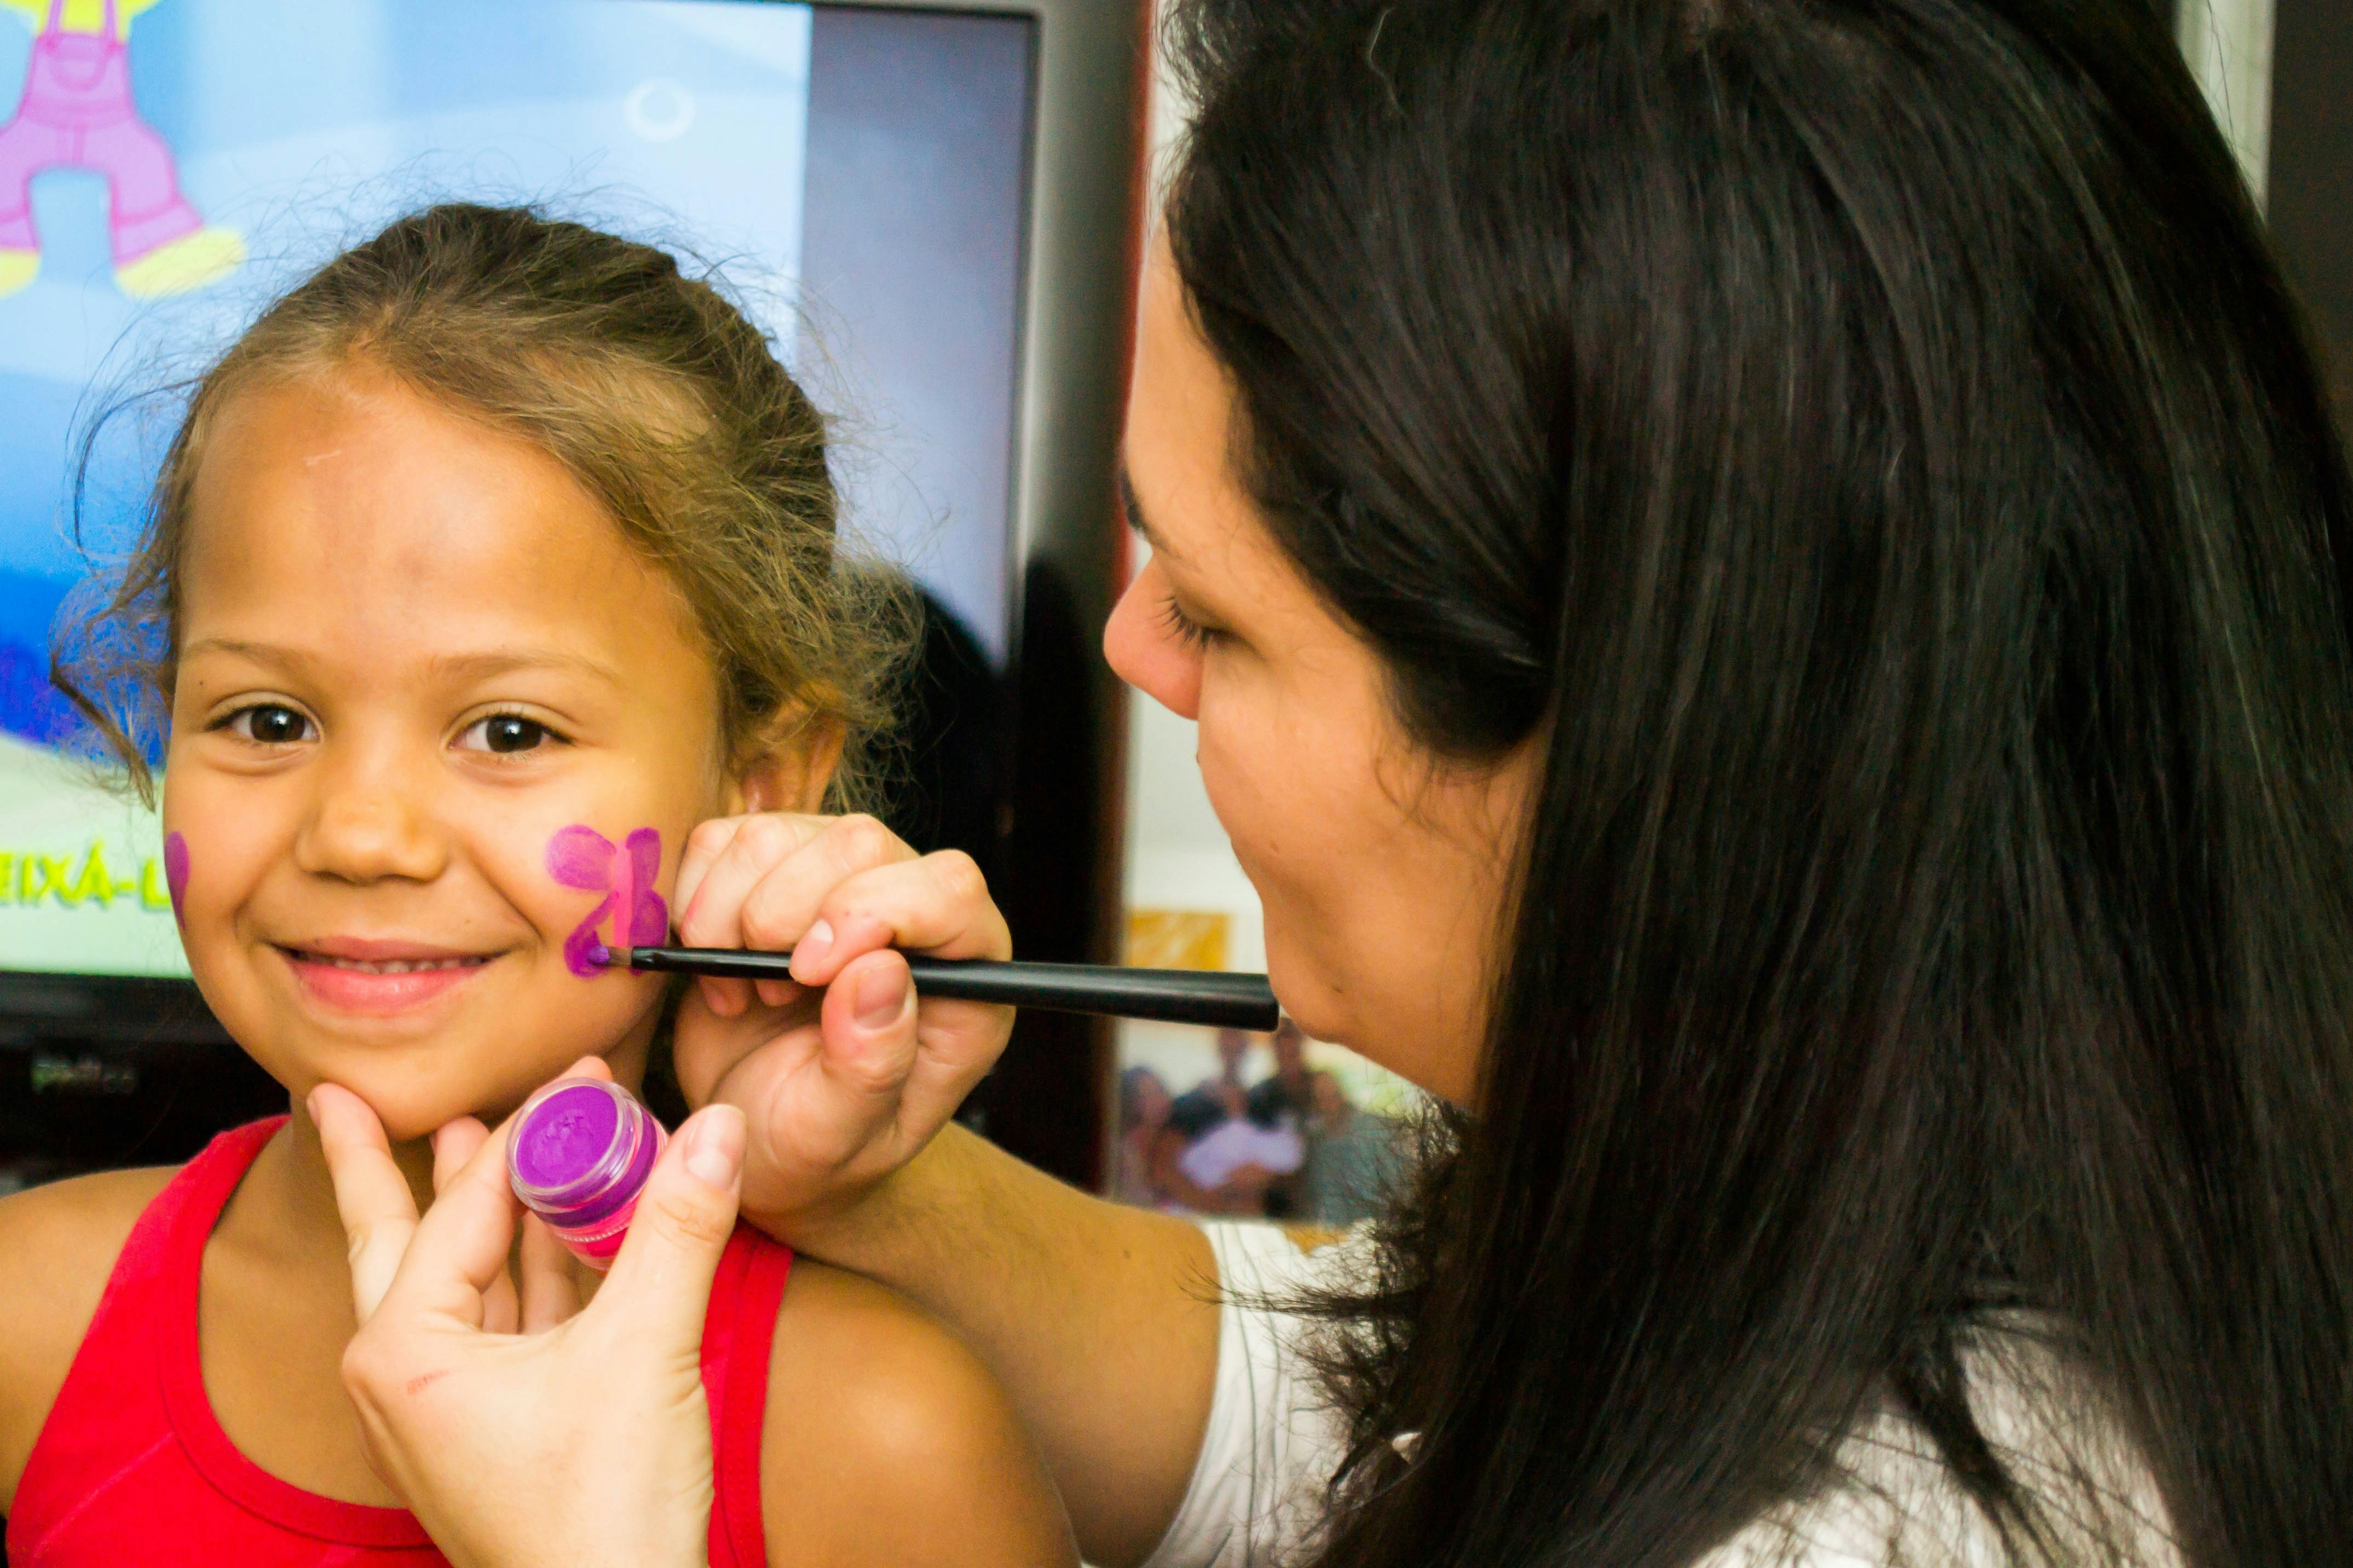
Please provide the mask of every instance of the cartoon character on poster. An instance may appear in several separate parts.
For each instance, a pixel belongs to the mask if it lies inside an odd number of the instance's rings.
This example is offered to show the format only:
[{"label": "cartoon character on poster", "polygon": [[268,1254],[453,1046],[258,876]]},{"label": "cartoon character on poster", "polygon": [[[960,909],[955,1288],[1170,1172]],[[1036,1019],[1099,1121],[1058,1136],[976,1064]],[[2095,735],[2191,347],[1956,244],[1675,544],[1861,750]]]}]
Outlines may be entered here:
[{"label": "cartoon character on poster", "polygon": [[180,193],[174,153],[138,112],[131,77],[128,42],[132,18],[160,0],[0,0],[0,6],[21,13],[37,29],[25,85],[13,117],[0,130],[0,298],[16,292],[35,281],[42,254],[30,205],[33,177],[51,169],[81,169],[102,174],[109,183],[113,277],[124,294],[146,300],[203,288],[236,270],[246,258],[242,239],[233,230],[207,226]]}]

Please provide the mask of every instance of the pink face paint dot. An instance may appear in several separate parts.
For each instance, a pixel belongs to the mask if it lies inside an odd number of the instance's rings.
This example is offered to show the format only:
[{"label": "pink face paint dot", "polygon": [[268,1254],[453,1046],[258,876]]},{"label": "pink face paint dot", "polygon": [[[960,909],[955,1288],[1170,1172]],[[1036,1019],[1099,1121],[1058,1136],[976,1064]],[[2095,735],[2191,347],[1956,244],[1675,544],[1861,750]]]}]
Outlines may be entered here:
[{"label": "pink face paint dot", "polygon": [[189,855],[185,837],[176,831],[166,835],[164,844],[164,860],[166,884],[176,922],[185,930],[184,895],[189,879]]}]

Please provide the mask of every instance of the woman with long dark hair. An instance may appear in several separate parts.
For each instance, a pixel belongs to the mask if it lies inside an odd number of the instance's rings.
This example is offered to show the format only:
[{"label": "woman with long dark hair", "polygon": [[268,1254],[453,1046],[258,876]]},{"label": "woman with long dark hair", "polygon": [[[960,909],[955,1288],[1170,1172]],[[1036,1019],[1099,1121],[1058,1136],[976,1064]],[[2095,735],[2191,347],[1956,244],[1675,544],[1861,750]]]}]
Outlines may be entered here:
[{"label": "woman with long dark hair", "polygon": [[[1070,1193],[940,1122],[1003,1039],[1000,1017],[911,999],[889,944],[1001,952],[1002,927],[962,863],[913,858],[870,825],[740,820],[707,828],[685,876],[687,940],[796,948],[828,994],[824,1025],[714,983],[679,1024],[682,1079],[747,1112],[746,1211],[799,1247],[893,1282],[956,1325],[1008,1384],[1053,1465],[1090,1561],[1362,1565],[2099,1563],[2254,1568],[2335,1560],[2353,1493],[2353,822],[2347,473],[2302,326],[2228,152],[2151,6],[2121,0],[1191,0],[1173,33],[1198,107],[1151,266],[1126,453],[1134,519],[1155,551],[1106,634],[1113,664],[1147,695],[1198,721],[1208,792],[1265,903],[1271,969],[1288,1010],[1450,1101],[1415,1188],[1370,1237],[1305,1257],[1266,1233],[1190,1226]],[[353,1386],[394,1446],[429,1425],[401,1394],[404,1339],[389,1322]]]}]

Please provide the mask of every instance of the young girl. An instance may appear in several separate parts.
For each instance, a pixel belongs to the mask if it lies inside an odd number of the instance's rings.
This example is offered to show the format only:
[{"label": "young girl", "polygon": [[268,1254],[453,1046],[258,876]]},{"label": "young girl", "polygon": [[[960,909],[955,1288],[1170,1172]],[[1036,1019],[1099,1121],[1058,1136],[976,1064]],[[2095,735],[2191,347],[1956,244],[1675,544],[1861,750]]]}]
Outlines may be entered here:
[{"label": "young girl", "polygon": [[[175,910],[196,981],[225,1026],[291,1093],[292,1115],[225,1134],[185,1167],[94,1175],[0,1202],[0,1495],[12,1564],[427,1563],[443,1559],[366,1463],[338,1364],[353,1327],[344,1237],[303,1096],[322,1080],[348,1087],[375,1108],[423,1198],[433,1129],[465,1112],[499,1116],[587,1050],[637,1085],[666,1010],[662,983],[585,963],[585,948],[659,921],[686,833],[715,814],[819,807],[868,704],[874,656],[835,555],[821,422],[746,319],[659,251],[520,211],[448,205],[406,219],[331,264],[274,307],[199,384],[163,471],[152,527],[90,648],[163,647],[150,687],[168,704],[166,844]],[[733,1241],[708,1310],[703,1362],[717,1458],[712,1563],[1053,1563],[1073,1556],[1059,1500],[994,1383],[943,1330],[876,1286],[803,1262],[744,1229]],[[143,788],[135,722],[102,720]],[[85,693],[121,689],[121,660],[83,672]]]}]

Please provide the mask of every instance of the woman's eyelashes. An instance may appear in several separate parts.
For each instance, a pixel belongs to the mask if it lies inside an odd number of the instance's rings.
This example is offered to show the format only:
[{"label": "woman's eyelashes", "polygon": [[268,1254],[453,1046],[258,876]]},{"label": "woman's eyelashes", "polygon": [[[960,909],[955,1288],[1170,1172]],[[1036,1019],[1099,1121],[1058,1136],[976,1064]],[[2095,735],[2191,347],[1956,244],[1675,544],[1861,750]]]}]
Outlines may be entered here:
[{"label": "woman's eyelashes", "polygon": [[1172,595],[1163,601],[1160,616],[1165,629],[1185,646],[1198,651],[1207,651],[1222,635],[1215,629],[1203,625],[1186,613]]}]

